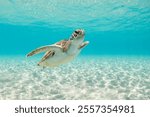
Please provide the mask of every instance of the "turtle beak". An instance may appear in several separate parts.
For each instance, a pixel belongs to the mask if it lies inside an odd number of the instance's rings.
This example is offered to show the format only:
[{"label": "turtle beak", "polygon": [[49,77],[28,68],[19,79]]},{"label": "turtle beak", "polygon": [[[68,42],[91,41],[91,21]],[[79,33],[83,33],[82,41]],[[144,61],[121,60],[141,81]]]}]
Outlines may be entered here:
[{"label": "turtle beak", "polygon": [[84,36],[85,35],[85,31],[82,29],[78,29],[73,32],[77,34],[77,35]]},{"label": "turtle beak", "polygon": [[79,37],[83,37],[85,35],[85,31],[82,29],[78,29],[74,31],[70,38],[70,40],[72,40],[76,38],[77,37],[78,38]]}]

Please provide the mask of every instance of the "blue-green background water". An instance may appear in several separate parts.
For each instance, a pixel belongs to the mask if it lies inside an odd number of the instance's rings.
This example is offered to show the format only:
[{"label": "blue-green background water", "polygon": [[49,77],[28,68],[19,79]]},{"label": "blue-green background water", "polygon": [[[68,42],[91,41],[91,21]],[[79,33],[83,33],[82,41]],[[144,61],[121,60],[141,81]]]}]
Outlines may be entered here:
[{"label": "blue-green background water", "polygon": [[[85,29],[86,33],[85,40],[89,40],[90,42],[89,46],[87,46],[87,48],[83,50],[82,54],[91,55],[111,55],[115,54],[120,55],[150,55],[150,48],[149,43],[150,45],[150,35],[149,31],[142,31],[145,29],[141,29],[137,31],[134,30],[116,31],[111,30],[107,31],[99,31],[95,30]],[[17,25],[1,24],[0,27],[1,40],[0,47],[0,54],[11,55],[21,54],[25,54],[32,50],[33,49],[43,45],[51,44],[56,42],[62,39],[66,39],[70,37],[71,33],[77,28],[75,27],[71,28],[71,29],[66,27],[66,29],[62,30],[56,29],[52,27],[49,28],[45,27],[39,27],[30,25],[24,26]]]},{"label": "blue-green background water", "polygon": [[[150,57],[149,59],[150,51],[150,0],[71,0],[0,0],[0,62],[1,60],[0,69],[0,99],[150,99]],[[90,44],[80,53],[84,56],[79,57],[69,64],[52,69],[41,70],[36,64],[41,58],[35,57],[29,59],[25,58],[25,55],[32,50],[40,46],[54,43],[60,40],[69,38],[72,32],[79,28],[85,29],[86,34],[84,39],[90,41]]]}]

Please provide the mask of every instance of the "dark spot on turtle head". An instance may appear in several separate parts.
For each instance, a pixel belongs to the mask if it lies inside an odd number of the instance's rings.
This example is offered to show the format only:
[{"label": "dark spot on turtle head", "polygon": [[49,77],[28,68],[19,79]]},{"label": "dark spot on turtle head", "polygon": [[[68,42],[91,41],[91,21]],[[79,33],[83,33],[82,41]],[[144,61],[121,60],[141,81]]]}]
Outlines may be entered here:
[{"label": "dark spot on turtle head", "polygon": [[79,34],[79,31],[76,30],[75,33],[78,34]]}]

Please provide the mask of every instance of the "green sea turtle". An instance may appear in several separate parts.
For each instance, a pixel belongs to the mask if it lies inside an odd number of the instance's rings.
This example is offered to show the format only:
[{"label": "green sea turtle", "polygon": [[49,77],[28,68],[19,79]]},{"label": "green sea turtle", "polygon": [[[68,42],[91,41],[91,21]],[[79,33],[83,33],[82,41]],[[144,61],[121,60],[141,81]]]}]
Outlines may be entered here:
[{"label": "green sea turtle", "polygon": [[78,29],[74,31],[71,36],[68,40],[62,40],[58,42],[57,42],[54,44],[41,47],[34,50],[28,54],[27,53],[27,57],[43,52],[46,52],[42,59],[41,60],[38,64],[39,66],[48,67],[53,67],[58,66],[62,64],[66,63],[72,60],[79,54],[83,47],[84,47],[90,42],[88,41],[82,42],[84,41],[85,31],[81,29]]}]

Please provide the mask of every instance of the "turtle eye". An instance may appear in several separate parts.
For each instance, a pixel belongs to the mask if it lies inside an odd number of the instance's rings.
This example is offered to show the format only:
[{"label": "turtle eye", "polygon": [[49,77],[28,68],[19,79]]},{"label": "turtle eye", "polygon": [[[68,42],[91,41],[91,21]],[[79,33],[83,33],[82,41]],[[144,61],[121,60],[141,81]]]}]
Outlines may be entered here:
[{"label": "turtle eye", "polygon": [[75,31],[76,34],[79,34],[79,31]]}]

